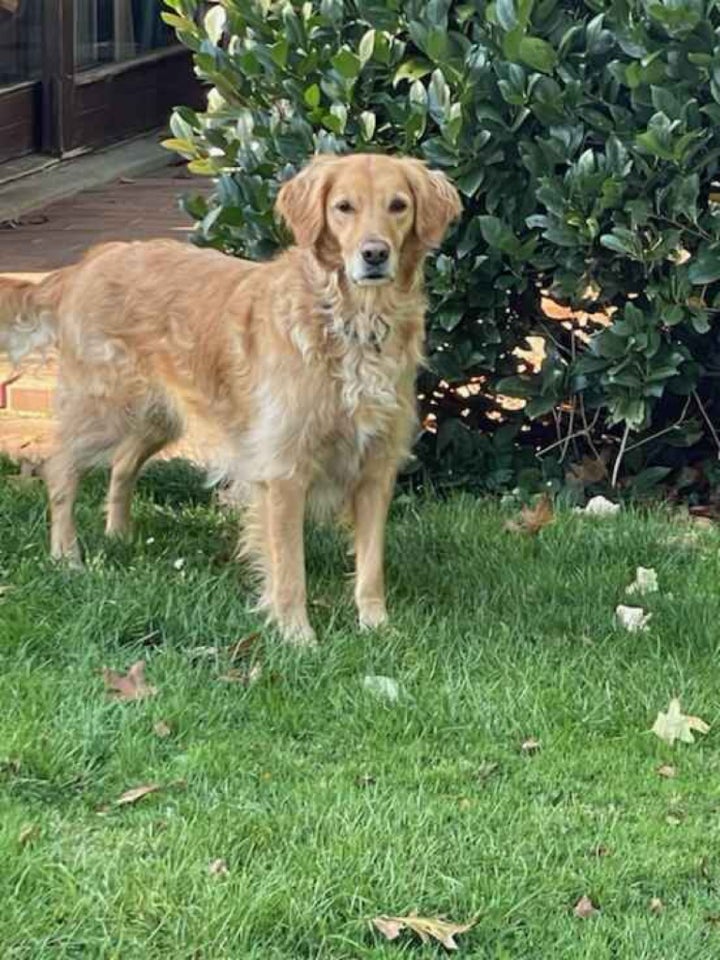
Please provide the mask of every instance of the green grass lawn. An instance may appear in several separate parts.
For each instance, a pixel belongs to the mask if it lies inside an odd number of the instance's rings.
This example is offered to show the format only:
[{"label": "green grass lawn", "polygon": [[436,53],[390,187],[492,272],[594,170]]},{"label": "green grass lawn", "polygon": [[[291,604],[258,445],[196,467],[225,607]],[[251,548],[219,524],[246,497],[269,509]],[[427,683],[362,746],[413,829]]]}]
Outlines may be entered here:
[{"label": "green grass lawn", "polygon": [[[0,482],[0,584],[13,585],[0,599],[0,954],[1,958],[181,958],[250,960],[430,957],[444,952],[406,937],[387,943],[367,925],[373,915],[419,913],[478,923],[459,939],[461,957],[684,960],[720,957],[720,536],[711,530],[690,538],[662,512],[591,521],[566,512],[533,540],[502,530],[508,514],[496,504],[458,496],[443,504],[401,497],[393,508],[388,553],[392,627],[374,636],[356,630],[344,541],[329,530],[309,535],[310,610],[321,642],[315,654],[288,649],[265,630],[254,655],[263,673],[249,686],[222,680],[229,663],[196,650],[230,643],[258,628],[243,575],[229,559],[236,538],[232,517],[211,505],[197,480],[171,467],[154,467],[141,482],[134,544],[107,544],[101,534],[102,477],[91,480],[78,510],[89,564],[82,574],[55,567],[47,558],[44,494],[39,482]],[[613,612],[639,564],[656,568],[661,590],[644,603],[653,614],[650,631],[634,636],[613,627]],[[714,726],[706,737],[670,748],[648,731],[672,695]],[[100,674],[103,665],[124,670],[142,656],[158,695],[141,702],[109,703]],[[365,675],[390,676],[401,686],[398,702],[388,703],[362,688]],[[115,805],[125,790],[152,781],[163,788],[130,806]],[[585,893],[602,909],[592,919],[576,919],[572,906]],[[542,743],[533,755],[519,749],[528,736]],[[674,780],[656,774],[660,763],[677,767]],[[227,875],[211,875],[209,863],[224,859]],[[653,896],[665,904],[660,916],[648,909]],[[165,738],[153,732],[159,720],[172,730]]]}]

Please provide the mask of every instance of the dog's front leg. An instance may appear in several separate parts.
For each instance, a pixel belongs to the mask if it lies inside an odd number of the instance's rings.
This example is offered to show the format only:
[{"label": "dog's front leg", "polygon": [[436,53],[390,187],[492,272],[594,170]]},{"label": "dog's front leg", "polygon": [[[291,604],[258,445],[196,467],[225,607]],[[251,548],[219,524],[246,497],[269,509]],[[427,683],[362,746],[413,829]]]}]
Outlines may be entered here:
[{"label": "dog's front leg", "polygon": [[308,619],[306,600],[306,587],[303,532],[307,484],[299,478],[274,480],[267,483],[265,498],[265,517],[271,569],[271,615],[286,640],[301,644],[311,644],[314,640],[314,633]]},{"label": "dog's front leg", "polygon": [[361,628],[377,628],[387,621],[384,578],[384,544],[387,515],[396,477],[396,468],[389,464],[376,464],[363,476],[355,492],[352,505],[355,531],[355,546],[356,568],[355,597]]}]

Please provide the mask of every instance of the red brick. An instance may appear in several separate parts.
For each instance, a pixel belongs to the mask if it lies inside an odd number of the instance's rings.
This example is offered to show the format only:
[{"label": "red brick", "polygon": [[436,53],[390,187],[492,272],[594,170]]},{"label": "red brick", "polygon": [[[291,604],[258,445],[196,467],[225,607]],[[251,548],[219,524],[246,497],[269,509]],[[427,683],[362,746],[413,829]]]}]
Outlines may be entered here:
[{"label": "red brick", "polygon": [[53,393],[50,389],[25,387],[11,385],[8,390],[8,400],[7,409],[11,411],[33,413],[51,413]]}]

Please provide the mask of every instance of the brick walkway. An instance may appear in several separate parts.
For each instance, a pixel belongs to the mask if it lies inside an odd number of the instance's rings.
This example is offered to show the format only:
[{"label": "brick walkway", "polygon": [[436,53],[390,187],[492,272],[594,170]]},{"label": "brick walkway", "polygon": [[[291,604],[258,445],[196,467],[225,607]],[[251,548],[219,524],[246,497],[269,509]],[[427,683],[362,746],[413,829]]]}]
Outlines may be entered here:
[{"label": "brick walkway", "polygon": [[[183,168],[169,167],[159,172],[133,180],[120,180],[103,188],[91,190],[51,205],[41,211],[22,218],[18,224],[0,227],[0,274],[39,279],[48,272],[73,262],[90,246],[110,240],[131,240],[164,237],[185,238],[192,222],[179,208],[178,201],[183,194],[207,189],[207,181],[190,177]],[[54,371],[52,365],[33,362],[28,365],[20,379],[0,392],[0,450],[15,456],[39,459],[46,455],[52,444],[53,424],[51,412]],[[0,355],[0,384],[8,377],[9,365]]]}]

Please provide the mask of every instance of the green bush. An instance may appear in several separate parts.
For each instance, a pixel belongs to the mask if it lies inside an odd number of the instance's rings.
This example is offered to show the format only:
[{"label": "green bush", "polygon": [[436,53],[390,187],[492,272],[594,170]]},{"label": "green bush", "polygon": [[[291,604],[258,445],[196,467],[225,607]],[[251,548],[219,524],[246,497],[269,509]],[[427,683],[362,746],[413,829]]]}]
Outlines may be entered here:
[{"label": "green bush", "polygon": [[[432,306],[427,346],[430,366],[418,384],[422,410],[436,425],[418,443],[423,464],[441,482],[468,482],[492,489],[560,482],[568,462],[597,456],[637,491],[660,480],[689,488],[713,479],[712,471],[680,469],[718,456],[720,349],[715,318],[720,307],[720,192],[712,192],[720,153],[720,12],[714,0],[510,0],[466,2],[283,2],[223,0],[200,14],[195,0],[165,0],[173,12],[163,15],[194,54],[196,74],[211,86],[205,114],[178,107],[172,119],[172,147],[188,159],[190,171],[216,178],[212,197],[188,201],[198,241],[256,259],[287,241],[272,213],[277,186],[315,151],[370,149],[416,154],[450,173],[464,196],[465,215],[427,271]],[[532,333],[545,339],[546,353],[540,369],[533,369],[514,353]],[[542,295],[595,316],[558,322],[545,316]],[[603,471],[578,468],[572,478],[582,488]],[[525,399],[525,410],[507,410],[506,395]]]}]

